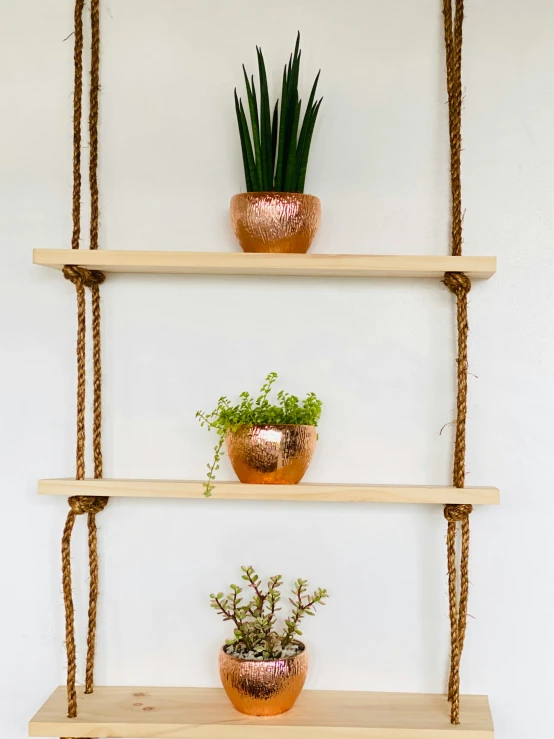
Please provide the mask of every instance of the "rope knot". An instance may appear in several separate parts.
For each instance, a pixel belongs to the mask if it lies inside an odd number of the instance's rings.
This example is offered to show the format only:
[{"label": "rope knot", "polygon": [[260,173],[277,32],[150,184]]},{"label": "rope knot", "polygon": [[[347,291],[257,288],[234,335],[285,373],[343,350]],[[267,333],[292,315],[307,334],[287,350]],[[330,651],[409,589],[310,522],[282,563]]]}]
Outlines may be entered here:
[{"label": "rope knot", "polygon": [[446,272],[442,281],[452,294],[453,293],[458,299],[467,296],[471,289],[471,282],[469,277],[461,272]]},{"label": "rope knot", "polygon": [[73,283],[77,287],[81,285],[90,288],[102,284],[105,279],[105,275],[103,272],[96,270],[90,270],[84,267],[69,265],[65,265],[62,270],[64,277]]},{"label": "rope knot", "polygon": [[78,515],[93,513],[95,514],[101,512],[106,506],[109,499],[108,497],[91,496],[73,496],[68,499],[69,505],[73,512]]},{"label": "rope knot", "polygon": [[449,523],[464,522],[468,520],[473,508],[472,504],[448,504],[444,506],[444,514],[445,518]]}]

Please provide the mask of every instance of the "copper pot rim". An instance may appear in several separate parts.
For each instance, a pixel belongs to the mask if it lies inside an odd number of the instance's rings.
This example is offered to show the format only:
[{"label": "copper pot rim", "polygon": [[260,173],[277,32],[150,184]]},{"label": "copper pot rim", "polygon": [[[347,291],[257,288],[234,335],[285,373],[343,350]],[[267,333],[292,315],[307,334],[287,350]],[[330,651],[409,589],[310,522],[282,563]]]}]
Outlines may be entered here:
[{"label": "copper pot rim", "polygon": [[287,196],[305,199],[312,199],[320,202],[320,198],[318,196],[308,193],[301,193],[285,191],[254,191],[250,192],[243,192],[234,194],[231,199],[232,201],[236,198],[245,198],[254,197],[258,198],[270,195],[273,196],[277,195],[282,196]]},{"label": "copper pot rim", "polygon": [[228,654],[225,650],[226,645],[222,645],[220,652],[224,654],[225,657],[239,663],[250,663],[269,664],[294,660],[307,653],[307,648],[305,644],[298,640],[293,640],[293,643],[302,647],[301,651],[294,655],[290,655],[290,656],[266,660],[245,659]]},{"label": "copper pot rim", "polygon": [[[277,429],[300,428],[312,428],[317,429],[317,426],[310,424],[239,424],[236,430],[245,428],[268,429]],[[232,429],[228,429],[226,433],[236,433]]]}]

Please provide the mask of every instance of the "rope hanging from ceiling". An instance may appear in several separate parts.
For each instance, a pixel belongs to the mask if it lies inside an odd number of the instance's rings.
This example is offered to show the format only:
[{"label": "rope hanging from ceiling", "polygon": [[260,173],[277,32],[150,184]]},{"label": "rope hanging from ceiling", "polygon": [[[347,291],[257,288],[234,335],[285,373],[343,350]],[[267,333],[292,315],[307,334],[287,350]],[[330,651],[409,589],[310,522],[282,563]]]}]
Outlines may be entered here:
[{"label": "rope hanging from ceiling", "polygon": [[[102,410],[101,387],[100,287],[105,277],[102,272],[67,265],[63,270],[64,277],[73,283],[76,289],[77,303],[77,412],[76,480],[85,480],[86,341],[87,329],[87,311],[86,288],[91,292],[93,380],[93,438],[94,478],[102,478]],[[62,538],[62,574],[66,629],[67,675],[68,718],[74,718],[77,714],[76,675],[76,652],[71,567],[71,537],[77,515],[87,514],[88,527],[89,570],[90,574],[85,693],[93,693],[98,589],[98,561],[96,515],[107,506],[108,497],[74,496],[69,498],[69,508]],[[91,66],[89,124],[90,151],[89,178],[91,208],[90,231],[90,249],[98,249],[99,219],[98,162],[99,69],[100,61],[100,17],[99,0],[91,0]],[[83,22],[84,0],[76,0],[74,20],[74,55],[73,180],[72,215],[73,222],[72,249],[79,249],[81,234],[81,175],[83,76],[83,53],[84,43]]]},{"label": "rope hanging from ceiling", "polygon": [[[445,505],[444,514],[447,521],[447,548],[450,631],[450,671],[448,687],[448,699],[451,704],[451,724],[460,724],[460,665],[466,631],[469,582],[469,546],[470,532],[469,517],[472,511],[471,504]],[[443,0],[444,29],[449,119],[451,191],[451,250],[453,256],[462,256],[462,230],[463,220],[461,190],[461,173],[462,55],[464,4],[463,0],[457,0],[454,13],[451,0]],[[471,281],[464,273],[446,272],[442,281],[456,298],[457,312],[457,412],[453,467],[453,485],[457,488],[464,488],[465,479],[468,354],[468,294],[471,288]],[[457,566],[457,535],[458,523],[461,529],[460,580],[458,591]]]}]

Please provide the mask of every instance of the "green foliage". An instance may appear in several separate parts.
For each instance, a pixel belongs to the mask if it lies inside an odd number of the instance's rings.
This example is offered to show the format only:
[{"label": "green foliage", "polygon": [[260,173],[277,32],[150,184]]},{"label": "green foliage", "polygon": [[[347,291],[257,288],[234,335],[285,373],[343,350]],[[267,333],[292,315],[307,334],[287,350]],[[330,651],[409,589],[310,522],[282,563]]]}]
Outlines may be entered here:
[{"label": "green foliage", "polygon": [[253,593],[252,598],[249,602],[243,602],[241,595],[244,589],[232,583],[228,596],[222,592],[210,595],[211,606],[222,616],[224,621],[232,621],[234,625],[234,637],[226,641],[226,645],[233,645],[235,653],[246,655],[252,651],[257,658],[265,660],[279,658],[283,650],[303,633],[298,627],[305,615],[314,616],[317,605],[325,605],[324,599],[328,597],[327,590],[319,588],[309,595],[307,588],[307,581],[299,578],[294,584],[289,601],[292,606],[292,613],[284,622],[284,628],[280,631],[276,629],[277,621],[276,613],[280,610],[282,579],[281,574],[269,578],[266,590],[252,566],[242,566],[242,578]]},{"label": "green foliage", "polygon": [[254,77],[249,78],[243,64],[243,69],[250,120],[250,130],[242,102],[234,91],[235,104],[247,190],[251,192],[304,192],[309,153],[314,129],[322,98],[314,101],[320,73],[315,77],[302,123],[300,124],[302,102],[299,98],[298,87],[301,52],[299,46],[301,37],[298,32],[295,49],[284,69],[281,94],[281,109],[279,117],[279,99],[275,104],[271,116],[266,68],[261,48],[256,47],[258,63],[260,102],[258,106],[257,94]]},{"label": "green foliage", "polygon": [[219,437],[218,443],[214,448],[214,461],[208,464],[207,482],[205,484],[205,496],[210,496],[214,486],[215,474],[219,467],[226,435],[228,431],[235,431],[239,426],[270,425],[306,425],[317,426],[321,413],[322,403],[314,393],[309,393],[301,404],[298,397],[280,390],[277,396],[278,404],[272,404],[269,399],[269,394],[278,375],[273,372],[267,376],[258,398],[254,398],[247,392],[241,393],[239,404],[233,406],[227,397],[220,397],[216,408],[210,413],[197,412],[196,417],[200,419],[200,424],[216,431]]}]

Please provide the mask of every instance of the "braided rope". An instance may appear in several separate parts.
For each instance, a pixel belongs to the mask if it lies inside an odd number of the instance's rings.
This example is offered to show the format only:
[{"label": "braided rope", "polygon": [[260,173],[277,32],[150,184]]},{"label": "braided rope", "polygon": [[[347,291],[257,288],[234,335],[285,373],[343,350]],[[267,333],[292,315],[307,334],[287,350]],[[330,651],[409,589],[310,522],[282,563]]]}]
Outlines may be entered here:
[{"label": "braided rope", "polygon": [[[69,508],[62,538],[62,575],[66,631],[68,718],[77,717],[76,674],[76,654],[71,567],[71,537],[77,515],[87,514],[90,586],[89,596],[85,694],[93,693],[98,590],[99,584],[96,514],[103,510],[108,502],[108,497],[74,496],[68,499]],[[77,399],[76,480],[85,480],[86,347],[86,288],[90,288],[92,307],[93,369],[93,434],[94,478],[102,478],[102,458],[101,337],[100,286],[105,278],[104,273],[77,266],[64,266],[63,271],[64,277],[75,285],[77,300]],[[90,146],[89,176],[91,201],[90,248],[98,249],[99,220],[98,165],[98,119],[100,28],[99,0],[91,0],[91,75],[89,124]],[[73,180],[72,216],[73,220],[72,247],[78,250],[81,230],[81,132],[83,77],[83,22],[84,0],[75,0],[74,95]]]},{"label": "braided rope", "polygon": [[[469,548],[470,536],[469,517],[472,511],[472,505],[445,505],[444,514],[447,521],[447,553],[449,593],[450,640],[451,644],[448,698],[451,704],[451,724],[460,724],[460,666],[466,631],[469,584]],[[462,82],[461,76],[464,5],[463,0],[456,0],[455,12],[453,17],[452,0],[443,0],[444,28],[449,118],[451,193],[452,220],[451,245],[452,256],[461,256],[463,219],[461,189],[461,144]],[[468,294],[471,289],[471,281],[464,273],[450,272],[444,275],[444,284],[456,298],[457,314],[458,357],[457,362],[457,414],[453,466],[453,486],[463,489],[465,481],[468,351]],[[456,558],[457,523],[461,525],[460,586],[458,593]]]},{"label": "braided rope", "polygon": [[98,166],[98,133],[100,80],[99,76],[100,62],[100,10],[99,6],[100,0],[91,0],[91,71],[89,125],[90,147],[89,181],[90,185],[91,207],[90,236],[90,249],[98,249],[99,221],[99,209]]},{"label": "braided rope", "polygon": [[73,118],[74,129],[73,134],[73,177],[72,216],[73,222],[72,249],[78,249],[80,237],[80,210],[81,188],[81,132],[83,77],[83,19],[84,0],[76,0],[74,15],[74,96],[73,101],[74,105]]}]

